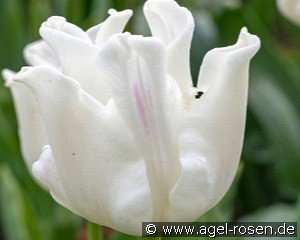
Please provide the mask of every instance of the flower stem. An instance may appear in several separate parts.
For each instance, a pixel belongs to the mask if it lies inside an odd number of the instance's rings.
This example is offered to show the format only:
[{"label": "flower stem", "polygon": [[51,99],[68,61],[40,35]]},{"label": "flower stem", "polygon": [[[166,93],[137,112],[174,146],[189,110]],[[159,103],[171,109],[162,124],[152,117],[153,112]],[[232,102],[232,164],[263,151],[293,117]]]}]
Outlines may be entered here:
[{"label": "flower stem", "polygon": [[102,227],[98,225],[91,222],[88,222],[87,224],[88,240],[103,240],[103,234]]}]

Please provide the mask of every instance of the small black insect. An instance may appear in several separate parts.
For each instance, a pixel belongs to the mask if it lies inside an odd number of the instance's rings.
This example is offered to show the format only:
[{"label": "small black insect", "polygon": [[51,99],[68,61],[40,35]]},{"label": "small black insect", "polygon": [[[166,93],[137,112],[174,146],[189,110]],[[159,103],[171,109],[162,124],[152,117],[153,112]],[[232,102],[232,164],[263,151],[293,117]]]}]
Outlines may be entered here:
[{"label": "small black insect", "polygon": [[198,92],[197,93],[195,96],[196,99],[199,99],[203,94],[204,93],[200,91]]}]

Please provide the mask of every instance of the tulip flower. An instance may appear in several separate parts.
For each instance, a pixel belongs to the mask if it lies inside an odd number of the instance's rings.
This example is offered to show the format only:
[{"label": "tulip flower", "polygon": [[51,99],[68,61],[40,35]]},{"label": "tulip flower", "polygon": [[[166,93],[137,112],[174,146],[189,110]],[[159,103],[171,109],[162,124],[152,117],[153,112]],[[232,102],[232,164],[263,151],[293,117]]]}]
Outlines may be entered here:
[{"label": "tulip flower", "polygon": [[300,1],[298,0],[277,0],[277,6],[280,12],[288,19],[296,24],[300,25]]},{"label": "tulip flower", "polygon": [[24,67],[17,75],[4,70],[7,86],[12,90],[19,118],[20,132],[24,155],[35,178],[45,186],[57,202],[77,214],[93,222],[133,235],[141,235],[143,221],[194,221],[214,206],[227,192],[236,172],[242,148],[246,114],[249,64],[251,59],[259,49],[260,43],[259,38],[248,33],[246,28],[242,29],[237,43],[229,47],[213,49],[205,56],[201,67],[197,86],[193,87],[190,73],[189,54],[194,26],[193,18],[190,12],[172,0],[148,0],[143,8],[153,36],[143,37],[121,32],[131,14],[129,10],[122,12],[110,11],[111,15],[104,23],[85,32],[60,17],[52,17],[42,24],[40,31],[43,40],[25,48],[25,56],[31,67]]}]

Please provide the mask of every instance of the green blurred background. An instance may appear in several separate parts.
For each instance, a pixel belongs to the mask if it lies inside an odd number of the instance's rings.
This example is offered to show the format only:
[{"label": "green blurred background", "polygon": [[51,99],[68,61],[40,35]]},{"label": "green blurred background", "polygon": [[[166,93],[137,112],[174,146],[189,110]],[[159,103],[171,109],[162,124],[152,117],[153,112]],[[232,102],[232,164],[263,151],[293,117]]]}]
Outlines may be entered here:
[{"label": "green blurred background", "polygon": [[[213,221],[241,220],[250,221],[300,221],[300,215],[300,88],[300,27],[294,25],[279,14],[274,0],[178,0],[179,4],[187,7],[194,14],[196,26],[191,55],[191,67],[194,81],[196,81],[200,64],[206,52],[215,47],[226,46],[235,42],[241,27],[247,26],[250,32],[259,36],[262,42],[262,48],[251,62],[249,101],[245,142],[239,171],[230,190],[222,201],[208,213],[198,220]],[[0,231],[0,239],[15,240],[86,239],[86,224],[84,220],[56,204],[46,192],[39,188],[27,172],[20,152],[15,112],[10,92],[1,82],[0,87]],[[107,10],[112,7],[118,10],[133,9],[135,13],[126,29],[136,34],[150,35],[142,11],[143,1],[129,0],[0,0],[0,69],[7,68],[17,71],[25,64],[21,53],[25,45],[39,38],[38,31],[40,24],[52,15],[61,15],[84,29],[103,21],[107,16]],[[105,239],[131,239],[132,237],[105,228]]]}]

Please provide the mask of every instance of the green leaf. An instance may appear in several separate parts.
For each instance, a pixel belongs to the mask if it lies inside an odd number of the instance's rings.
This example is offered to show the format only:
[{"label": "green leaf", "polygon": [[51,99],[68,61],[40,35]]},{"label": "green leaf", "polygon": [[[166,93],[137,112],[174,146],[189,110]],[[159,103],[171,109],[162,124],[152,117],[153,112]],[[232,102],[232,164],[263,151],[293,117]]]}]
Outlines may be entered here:
[{"label": "green leaf", "polygon": [[273,155],[272,158],[275,170],[278,177],[277,181],[282,187],[281,189],[287,194],[298,193],[300,190],[300,177],[299,173],[300,165],[300,150],[298,142],[300,134],[300,118],[297,112],[297,107],[281,89],[269,78],[265,76],[256,77],[256,81],[251,84],[249,105],[250,109],[257,118],[263,130],[266,137],[270,143]]},{"label": "green leaf", "polygon": [[[298,214],[296,205],[280,204],[275,204],[268,207],[260,209],[239,219],[239,221],[244,222],[293,222],[297,221],[297,214]],[[293,238],[285,237],[276,238],[274,237],[265,237],[262,239],[267,240],[271,240],[275,239],[286,240],[291,239]],[[243,239],[251,239],[253,238],[249,238],[245,237]]]},{"label": "green leaf", "polygon": [[32,207],[24,195],[15,178],[8,167],[5,164],[0,167],[0,198],[1,218],[3,221],[3,228],[5,236],[7,240],[16,240],[20,239],[25,240],[40,240],[44,239],[40,233],[38,227],[34,212],[33,213]]}]

